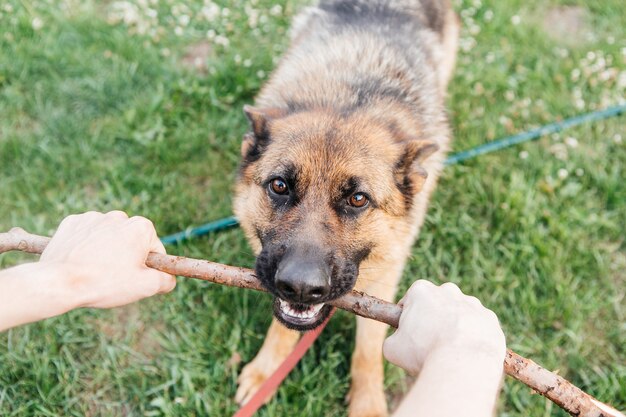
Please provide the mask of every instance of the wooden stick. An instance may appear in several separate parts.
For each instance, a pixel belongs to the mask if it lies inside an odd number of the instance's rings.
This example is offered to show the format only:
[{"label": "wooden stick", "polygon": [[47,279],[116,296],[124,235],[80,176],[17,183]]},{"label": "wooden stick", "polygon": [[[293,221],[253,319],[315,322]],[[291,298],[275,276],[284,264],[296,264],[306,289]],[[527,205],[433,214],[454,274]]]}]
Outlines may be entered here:
[{"label": "wooden stick", "polygon": [[[505,373],[520,381],[555,403],[573,416],[582,417],[626,417],[621,413],[600,402],[565,379],[541,367],[531,360],[522,357],[508,349],[503,366]],[[225,265],[204,260],[152,253],[147,257],[146,266],[175,275],[200,279],[220,284],[261,291],[266,291],[254,274],[250,269]],[[397,328],[402,310],[400,306],[387,302],[357,291],[353,291],[329,303],[334,306],[361,316],[382,322]],[[0,233],[0,253],[15,250],[41,255],[51,238],[31,234],[20,228],[13,228],[7,233]]]}]

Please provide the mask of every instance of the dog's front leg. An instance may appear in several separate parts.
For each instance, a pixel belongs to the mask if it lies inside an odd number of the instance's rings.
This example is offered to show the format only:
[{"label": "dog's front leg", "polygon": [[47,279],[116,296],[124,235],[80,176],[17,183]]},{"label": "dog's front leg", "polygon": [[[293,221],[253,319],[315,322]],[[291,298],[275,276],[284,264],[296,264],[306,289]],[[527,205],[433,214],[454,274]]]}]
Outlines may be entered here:
[{"label": "dog's front leg", "polygon": [[[388,326],[373,320],[357,317],[356,341],[351,366],[351,387],[349,395],[349,417],[383,417],[388,415],[387,406],[384,390],[384,380],[382,347]],[[396,291],[396,287],[402,272],[403,260],[398,258],[397,262],[373,265],[364,265],[356,288],[369,294],[388,301],[392,301]]]},{"label": "dog's front leg", "polygon": [[252,362],[246,365],[241,372],[238,379],[238,389],[236,393],[235,400],[240,404],[246,404],[258,390],[263,383],[279,366],[282,362],[292,351],[300,336],[299,332],[287,328],[274,319],[273,319],[263,344],[260,350]]},{"label": "dog's front leg", "polygon": [[388,415],[384,390],[382,352],[382,346],[386,333],[387,325],[357,316],[357,333],[355,350],[352,357],[351,375],[352,379],[349,397],[349,417],[383,417]]}]

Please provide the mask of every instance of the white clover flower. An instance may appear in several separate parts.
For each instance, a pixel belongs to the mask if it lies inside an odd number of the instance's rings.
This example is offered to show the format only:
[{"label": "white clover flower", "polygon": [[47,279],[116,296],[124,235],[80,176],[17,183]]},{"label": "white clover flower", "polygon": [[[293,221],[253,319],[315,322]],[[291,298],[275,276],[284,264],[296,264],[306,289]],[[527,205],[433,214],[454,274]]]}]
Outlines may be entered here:
[{"label": "white clover flower", "polygon": [[506,128],[509,129],[513,127],[513,125],[512,121],[509,117],[505,116],[500,116],[498,120],[500,121],[498,122]]},{"label": "white clover flower", "polygon": [[523,160],[527,159],[529,157],[529,153],[528,152],[524,150],[519,153],[519,158]]},{"label": "white clover flower", "polygon": [[569,53],[569,51],[565,48],[555,48],[555,52],[559,57],[564,58],[568,57]]},{"label": "white clover flower", "polygon": [[616,78],[617,74],[617,69],[613,68],[611,68],[601,72],[598,77],[600,81],[605,82],[612,79]]},{"label": "white clover flower", "polygon": [[581,168],[577,168],[575,171],[576,176],[581,177],[584,175],[584,170]]},{"label": "white clover flower", "polygon": [[212,2],[209,2],[203,6],[200,12],[206,21],[211,22],[215,20],[220,14],[220,10],[219,6]]},{"label": "white clover flower", "polygon": [[504,95],[506,100],[508,101],[512,101],[515,99],[515,95],[514,91],[510,90],[507,90]]},{"label": "white clover flower", "polygon": [[489,9],[490,10],[486,10],[483,17],[484,17],[484,20],[488,22],[492,20],[494,16],[494,15],[493,11]]},{"label": "white clover flower", "polygon": [[551,145],[549,149],[549,152],[553,154],[557,159],[562,160],[566,160],[568,157],[568,153],[567,148],[564,144],[560,143],[556,143],[552,145]]},{"label": "white clover flower", "polygon": [[265,71],[261,70],[259,70],[259,72],[258,70],[256,74],[257,76],[257,77],[261,79],[265,77]]},{"label": "white clover flower", "polygon": [[36,31],[40,30],[43,26],[43,22],[41,18],[37,17],[36,17],[32,19],[31,24],[32,28]]},{"label": "white clover flower", "polygon": [[620,134],[615,134],[613,137],[613,139],[614,143],[619,144],[623,143],[622,142],[622,135]]},{"label": "white clover flower", "polygon": [[212,29],[211,29],[207,31],[206,37],[211,40],[215,38],[216,36],[216,31]]},{"label": "white clover flower", "polygon": [[9,3],[7,3],[3,5],[3,11],[9,14],[13,12],[13,6]]},{"label": "white clover flower", "polygon": [[274,16],[278,16],[282,14],[282,6],[279,4],[275,4],[270,10],[270,15]]},{"label": "white clover flower", "polygon": [[485,61],[488,63],[493,63],[495,60],[495,56],[492,52],[488,52],[485,57]]},{"label": "white clover flower", "polygon": [[174,30],[174,33],[178,36],[182,36],[183,34],[183,28],[179,26],[176,26]]},{"label": "white clover flower", "polygon": [[222,35],[217,35],[214,40],[216,44],[221,45],[226,48],[227,47],[228,47],[230,42],[229,39]]},{"label": "white clover flower", "polygon": [[259,10],[246,5],[245,10],[245,12],[248,17],[248,24],[251,29],[255,29],[256,28],[258,24],[259,14]]},{"label": "white clover flower", "polygon": [[615,42],[615,38],[612,36],[608,36],[607,38],[607,42],[609,45],[613,45]]},{"label": "white clover flower", "polygon": [[558,170],[557,174],[559,178],[559,179],[563,180],[567,178],[569,174],[569,173],[566,169],[562,168]]},{"label": "white clover flower", "polygon": [[252,63],[251,59],[245,59],[243,62],[243,66],[247,68],[251,66],[252,64]]},{"label": "white clover flower", "polygon": [[576,138],[569,136],[571,137],[566,137],[564,142],[565,142],[566,145],[572,148],[576,148],[578,146],[578,142]]},{"label": "white clover flower", "polygon": [[465,37],[460,39],[459,44],[460,47],[463,52],[469,52],[476,44],[476,40],[472,37]]},{"label": "white clover flower", "polygon": [[520,24],[521,23],[521,19],[519,15],[513,15],[511,18],[511,23],[516,26]]},{"label": "white clover flower", "polygon": [[190,16],[186,14],[182,14],[184,15],[180,15],[178,19],[178,23],[182,26],[188,26],[188,25],[190,22]]}]

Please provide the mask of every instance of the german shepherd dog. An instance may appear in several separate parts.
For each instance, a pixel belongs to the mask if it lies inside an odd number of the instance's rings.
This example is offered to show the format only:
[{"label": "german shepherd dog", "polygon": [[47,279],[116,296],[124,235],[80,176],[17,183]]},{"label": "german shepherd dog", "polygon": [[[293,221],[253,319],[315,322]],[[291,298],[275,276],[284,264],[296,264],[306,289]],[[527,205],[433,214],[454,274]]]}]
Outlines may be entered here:
[{"label": "german shepherd dog", "polygon": [[[455,61],[460,22],[447,0],[322,0],[318,6],[305,9],[293,22],[291,46],[256,99],[256,105],[243,107],[252,127],[242,140],[242,156],[233,209],[257,255],[256,275],[275,298],[273,307],[274,319],[259,354],[241,372],[236,400],[244,404],[294,347],[301,332],[319,326],[332,310],[328,302],[355,288],[389,301],[393,299],[407,256],[424,219],[429,198],[437,182],[451,137],[443,101]],[[387,326],[357,316],[356,344],[352,360],[349,416],[387,416],[383,382],[382,346]]]}]

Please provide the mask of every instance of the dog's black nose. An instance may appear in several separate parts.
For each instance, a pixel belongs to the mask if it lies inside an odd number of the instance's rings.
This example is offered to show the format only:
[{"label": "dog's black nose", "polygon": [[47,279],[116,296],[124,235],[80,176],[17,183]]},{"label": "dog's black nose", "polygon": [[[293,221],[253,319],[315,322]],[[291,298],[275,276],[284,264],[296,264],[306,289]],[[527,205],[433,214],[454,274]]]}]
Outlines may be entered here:
[{"label": "dog's black nose", "polygon": [[328,295],[330,291],[330,280],[326,265],[313,262],[300,262],[296,259],[284,259],[279,266],[275,276],[275,285],[280,297],[287,301],[311,304],[319,303],[322,299]]}]

